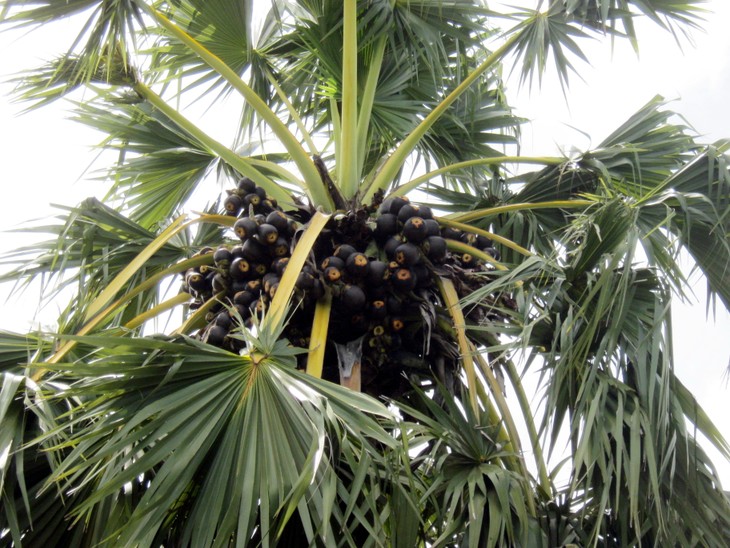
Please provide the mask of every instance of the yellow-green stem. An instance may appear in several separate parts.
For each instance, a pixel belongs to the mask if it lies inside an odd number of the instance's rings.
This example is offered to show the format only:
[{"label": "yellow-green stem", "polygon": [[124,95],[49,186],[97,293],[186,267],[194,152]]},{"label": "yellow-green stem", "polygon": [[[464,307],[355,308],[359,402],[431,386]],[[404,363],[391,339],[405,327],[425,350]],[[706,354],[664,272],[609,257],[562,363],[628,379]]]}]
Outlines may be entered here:
[{"label": "yellow-green stem", "polygon": [[388,194],[391,196],[402,196],[417,188],[423,183],[433,178],[443,174],[483,165],[491,165],[511,163],[547,165],[561,165],[565,160],[564,158],[550,157],[532,157],[510,156],[499,156],[494,157],[478,159],[455,163],[429,172],[412,180],[407,183],[401,185]]},{"label": "yellow-green stem", "polygon": [[383,61],[385,48],[387,42],[385,34],[378,39],[375,45],[373,53],[370,59],[368,74],[364,89],[361,95],[360,108],[357,126],[357,157],[358,161],[357,166],[357,177],[361,178],[363,174],[363,167],[368,148],[368,137],[371,121],[371,116],[375,95]]},{"label": "yellow-green stem", "polygon": [[502,213],[506,213],[512,211],[540,209],[563,209],[587,207],[596,203],[594,201],[588,200],[575,199],[573,200],[560,200],[544,202],[530,203],[518,203],[499,206],[471,211],[464,213],[456,213],[447,215],[444,218],[465,223],[471,221],[484,218]]},{"label": "yellow-green stem", "polygon": [[170,310],[176,306],[183,304],[189,301],[192,295],[182,292],[169,299],[148,310],[129,321],[123,326],[128,329],[133,329],[164,312]]},{"label": "yellow-green stem", "polygon": [[338,185],[345,199],[351,199],[356,193],[358,186],[358,160],[357,156],[358,148],[357,138],[358,134],[357,113],[358,96],[357,53],[357,0],[344,0],[343,25],[342,76],[342,99],[341,142],[340,155],[337,159]]},{"label": "yellow-green stem", "polygon": [[466,375],[468,389],[470,402],[475,417],[478,417],[477,379],[470,345],[465,333],[466,323],[464,315],[459,302],[459,298],[454,285],[451,279],[439,276],[438,281],[439,289],[453,322],[453,327],[456,333],[457,342],[461,356],[462,366]]},{"label": "yellow-green stem", "polygon": [[285,105],[292,119],[299,129],[312,155],[320,155],[319,151],[316,146],[311,136],[307,130],[301,118],[294,108],[290,100],[281,88],[273,75],[268,70],[266,74],[269,81],[272,85],[278,97]]},{"label": "yellow-green stem", "polygon": [[532,252],[515,243],[508,239],[501,236],[479,228],[442,217],[436,217],[435,219],[442,225],[473,233],[478,235],[482,235],[505,247],[506,247],[526,256],[530,256],[534,255]]},{"label": "yellow-green stem", "polygon": [[493,265],[497,270],[508,270],[508,268],[485,252],[475,248],[465,243],[456,240],[448,239],[446,240],[448,249],[454,251],[458,251],[462,253],[467,253],[473,255],[475,258],[480,259]]}]

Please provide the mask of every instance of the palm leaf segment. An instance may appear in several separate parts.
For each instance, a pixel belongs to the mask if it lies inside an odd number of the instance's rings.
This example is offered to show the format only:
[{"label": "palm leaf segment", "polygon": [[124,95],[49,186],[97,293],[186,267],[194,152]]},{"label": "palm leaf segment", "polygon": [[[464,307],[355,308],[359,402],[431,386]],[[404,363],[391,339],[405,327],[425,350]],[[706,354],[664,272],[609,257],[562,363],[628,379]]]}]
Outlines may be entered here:
[{"label": "palm leaf segment", "polygon": [[[683,285],[675,254],[686,247],[706,274],[710,288],[727,306],[727,173],[724,143],[700,148],[675,124],[657,98],[596,148],[572,160],[507,156],[496,147],[515,142],[518,121],[505,104],[497,70],[510,50],[522,56],[525,77],[543,70],[551,51],[563,76],[571,66],[566,51],[580,55],[577,39],[590,27],[635,39],[631,22],[635,7],[665,24],[694,22],[695,3],[552,2],[547,12],[529,11],[492,53],[484,47],[489,12],[469,2],[302,2],[271,11],[258,35],[252,29],[251,3],[184,1],[153,7],[143,2],[44,4],[9,12],[16,23],[44,23],[93,5],[87,41],[20,90],[28,98],[46,102],[85,83],[103,84],[100,99],[114,102],[115,117],[101,104],[79,103],[79,118],[111,134],[107,144],[123,151],[113,192],[132,220],[94,202],[72,211],[58,237],[24,275],[32,277],[76,265],[87,297],[66,315],[60,331],[82,335],[65,339],[53,354],[44,337],[33,339],[40,353],[23,358],[26,337],[6,336],[7,366],[2,390],[3,446],[14,455],[3,468],[3,530],[16,539],[65,538],[68,545],[109,540],[143,544],[271,543],[306,538],[360,545],[362,538],[456,542],[657,543],[669,538],[721,546],[730,513],[709,461],[683,426],[687,417],[726,455],[729,448],[671,371],[671,350],[665,340],[669,294]],[[390,394],[410,398],[412,425],[397,429],[389,412],[366,398],[296,372],[304,357],[285,342],[308,348],[327,366],[340,365],[322,349],[324,333],[342,341],[336,307],[343,290],[327,286],[312,315],[315,331],[294,332],[307,300],[282,325],[280,312],[226,335],[241,357],[186,338],[131,337],[149,318],[179,301],[159,302],[156,286],[165,275],[218,266],[211,255],[186,256],[207,244],[218,245],[232,217],[204,216],[196,234],[178,223],[159,233],[158,221],[176,213],[215,166],[226,185],[249,177],[274,207],[279,200],[294,220],[293,244],[305,234],[315,207],[346,210],[318,228],[293,254],[303,266],[322,240],[349,229],[348,241],[371,224],[383,195],[426,187],[438,208],[455,212],[438,220],[442,230],[468,227],[462,240],[447,243],[459,269],[437,268],[439,288],[421,291],[422,303],[406,315],[406,325],[418,325],[420,351],[389,356],[431,387],[434,375],[446,384],[443,407],[462,418],[456,400],[465,402],[462,423],[452,425],[432,399],[411,394],[407,383]],[[532,348],[545,371],[546,407],[541,429],[554,439],[564,423],[570,432],[573,475],[565,489],[551,485],[537,432],[503,333]],[[246,99],[239,136],[248,156],[238,155],[182,115],[144,82],[166,82],[182,76],[182,97],[205,86],[222,98],[238,93]],[[533,492],[495,372],[502,370],[517,393],[537,457],[540,490]],[[136,26],[157,39],[149,72],[134,69]],[[212,293],[181,330],[192,334],[215,303]],[[263,123],[275,133],[282,147],[274,152],[254,135]],[[509,162],[544,164],[537,172],[515,175],[506,170]],[[404,167],[418,158],[432,173],[409,180]],[[462,362],[470,379],[462,396],[454,373]],[[275,306],[290,301],[296,267]],[[495,265],[472,270],[466,254]],[[426,447],[414,461],[407,447],[420,441]],[[487,252],[475,245],[479,236],[492,239]],[[44,512],[62,499],[70,510]],[[633,266],[641,246],[647,266]],[[27,362],[42,365],[18,377]],[[381,395],[391,380],[370,387]],[[386,340],[370,337],[374,350]]]}]

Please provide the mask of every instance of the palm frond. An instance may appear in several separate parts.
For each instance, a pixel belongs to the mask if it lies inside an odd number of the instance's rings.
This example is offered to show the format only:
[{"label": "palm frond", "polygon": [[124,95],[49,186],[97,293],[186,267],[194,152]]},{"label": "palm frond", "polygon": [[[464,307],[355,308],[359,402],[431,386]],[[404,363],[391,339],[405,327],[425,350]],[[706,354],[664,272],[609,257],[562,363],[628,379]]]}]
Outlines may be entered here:
[{"label": "palm frond", "polygon": [[[369,414],[388,419],[392,413],[375,401],[296,372],[293,350],[263,325],[247,356],[237,356],[191,340],[87,338],[83,342],[105,348],[86,363],[45,365],[77,379],[68,392],[86,403],[60,425],[70,440],[55,449],[66,454],[54,477],[60,485],[94,485],[94,493],[69,511],[87,521],[121,496],[127,483],[132,481],[132,490],[144,489],[125,529],[107,531],[120,543],[177,542],[208,545],[235,537],[243,544],[250,542],[273,544],[287,527],[294,527],[311,539],[334,537],[325,508],[335,506],[332,518],[338,520],[339,494],[328,487],[337,461],[326,441],[331,429],[346,431],[356,445],[340,444],[339,451],[349,451],[361,444],[395,445],[393,440]],[[296,508],[302,522],[287,525],[287,507]],[[176,459],[167,459],[173,451]],[[215,527],[201,526],[215,522]]]},{"label": "palm frond", "polygon": [[[4,5],[6,16],[3,22],[14,26],[33,27],[61,22],[71,16],[88,16],[78,35],[65,54],[44,70],[45,74],[39,78],[33,77],[30,82],[25,84],[25,92],[28,98],[40,99],[36,106],[61,96],[64,91],[95,80],[107,82],[129,82],[132,74],[132,58],[136,50],[135,31],[145,28],[139,4],[132,0],[73,0],[61,3],[50,1],[32,2],[10,0]],[[44,90],[44,85],[53,85],[56,91]]]}]

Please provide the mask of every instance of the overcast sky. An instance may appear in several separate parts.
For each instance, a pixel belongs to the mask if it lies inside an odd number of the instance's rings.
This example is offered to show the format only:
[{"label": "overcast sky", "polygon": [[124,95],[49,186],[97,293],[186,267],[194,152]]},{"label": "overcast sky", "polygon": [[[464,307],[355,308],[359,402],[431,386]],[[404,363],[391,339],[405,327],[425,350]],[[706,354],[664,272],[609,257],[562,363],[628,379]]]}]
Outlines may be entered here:
[{"label": "overcast sky", "polygon": [[[594,146],[657,93],[673,100],[672,109],[682,114],[706,143],[730,136],[730,107],[727,96],[730,83],[730,1],[716,0],[706,3],[713,13],[708,16],[705,33],[693,32],[694,45],[681,38],[682,52],[671,35],[646,25],[638,26],[640,51],[638,59],[627,43],[617,42],[613,48],[608,42],[596,41],[587,48],[592,66],[578,64],[581,76],[571,76],[567,102],[554,76],[548,73],[541,88],[517,90],[516,79],[509,79],[509,97],[520,115],[533,121],[523,129],[523,154],[550,155],[574,147],[584,150]],[[68,120],[68,110],[61,104],[18,117],[20,107],[6,99],[13,86],[3,82],[0,86],[0,179],[5,197],[0,203],[0,230],[6,230],[28,220],[51,214],[50,203],[73,205],[89,195],[104,196],[105,184],[89,180],[88,166],[103,167],[104,162],[94,164],[95,153],[92,148],[102,137]],[[697,301],[674,306],[676,364],[679,376],[687,384],[726,437],[730,440],[730,412],[728,384],[725,373],[730,357],[730,314],[720,309],[715,323],[706,319],[702,282],[697,284]],[[36,34],[24,37],[0,33],[0,79],[5,82],[9,75],[47,60],[63,47],[58,42]],[[6,302],[0,315],[0,328],[25,331],[36,316],[38,295],[31,290]],[[0,251],[14,248],[22,241],[19,236],[6,233],[0,239]],[[730,465],[715,457],[726,489],[730,488]],[[56,312],[51,308],[39,317],[51,322]],[[7,284],[0,288],[0,299],[12,292]],[[507,4],[533,4],[518,0]]]}]

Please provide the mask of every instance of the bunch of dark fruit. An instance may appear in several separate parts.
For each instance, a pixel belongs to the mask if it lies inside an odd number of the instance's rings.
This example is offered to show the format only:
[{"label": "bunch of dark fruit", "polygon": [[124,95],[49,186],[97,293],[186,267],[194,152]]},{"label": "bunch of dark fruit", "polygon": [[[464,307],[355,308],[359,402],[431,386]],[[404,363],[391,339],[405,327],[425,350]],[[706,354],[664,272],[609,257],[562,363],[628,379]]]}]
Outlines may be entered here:
[{"label": "bunch of dark fruit", "polygon": [[[482,236],[440,226],[429,207],[412,204],[407,198],[397,197],[332,217],[318,238],[307,261],[297,278],[294,302],[298,304],[283,334],[295,346],[309,348],[315,303],[329,292],[332,303],[323,377],[338,380],[338,358],[334,346],[361,340],[362,390],[372,394],[396,396],[409,387],[408,377],[437,377],[447,383],[457,364],[458,352],[453,343],[452,321],[442,302],[435,282],[439,275],[453,279],[461,297],[483,283],[489,267],[468,253],[454,254],[448,250],[447,239],[459,240],[498,258],[499,254],[490,240]],[[197,335],[204,342],[239,353],[246,344],[235,334],[239,327],[251,327],[255,316],[265,310],[275,294],[299,235],[314,211],[304,207],[286,214],[265,191],[244,177],[234,190],[229,190],[224,205],[227,214],[237,217],[232,229],[237,241],[198,252],[210,256],[209,263],[186,271],[182,288],[193,296],[192,310],[211,304],[205,316],[207,324]],[[302,354],[300,365],[306,366],[306,354]]]}]

